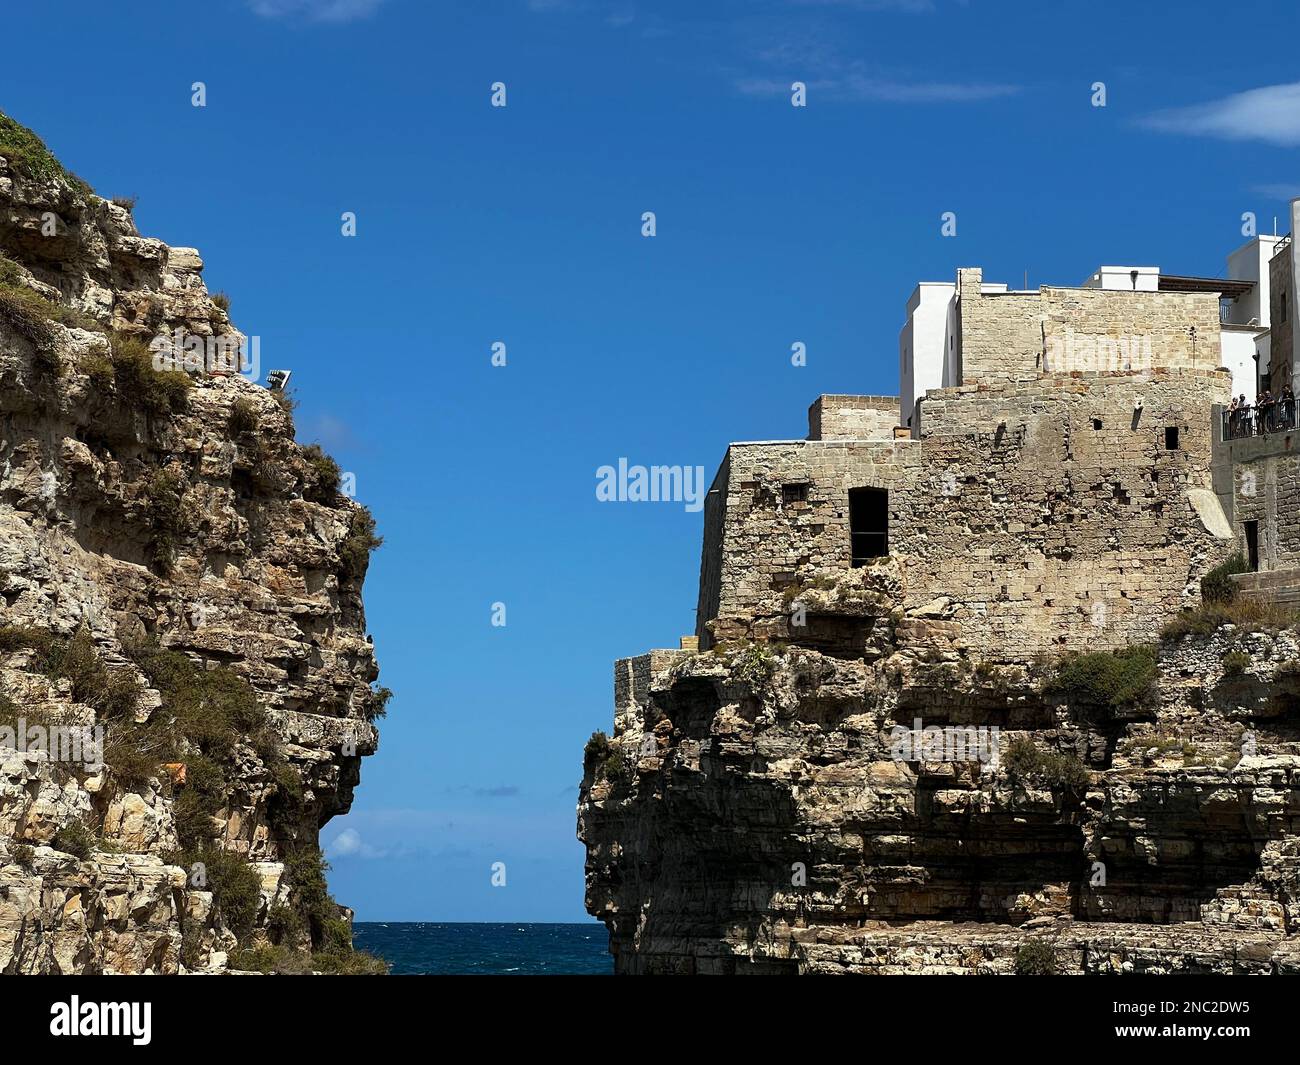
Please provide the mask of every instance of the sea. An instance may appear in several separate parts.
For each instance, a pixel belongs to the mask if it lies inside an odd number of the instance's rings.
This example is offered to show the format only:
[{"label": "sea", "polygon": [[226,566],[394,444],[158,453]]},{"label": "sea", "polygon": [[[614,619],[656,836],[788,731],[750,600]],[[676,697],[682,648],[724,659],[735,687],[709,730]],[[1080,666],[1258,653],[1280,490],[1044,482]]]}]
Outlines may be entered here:
[{"label": "sea", "polygon": [[614,969],[603,924],[359,922],[354,925],[354,947],[384,959],[394,975],[611,975]]}]

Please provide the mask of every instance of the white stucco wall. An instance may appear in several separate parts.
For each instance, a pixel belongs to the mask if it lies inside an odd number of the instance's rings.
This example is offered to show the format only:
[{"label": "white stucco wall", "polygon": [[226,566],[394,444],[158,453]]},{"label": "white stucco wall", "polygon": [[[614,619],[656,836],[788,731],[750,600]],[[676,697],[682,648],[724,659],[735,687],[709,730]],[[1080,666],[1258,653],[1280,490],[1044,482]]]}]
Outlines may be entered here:
[{"label": "white stucco wall", "polygon": [[1231,324],[1246,325],[1253,323],[1265,329],[1270,325],[1270,307],[1269,262],[1276,250],[1276,246],[1282,238],[1271,236],[1260,236],[1249,241],[1231,253],[1227,260],[1227,277],[1234,280],[1251,281],[1255,286],[1251,292],[1238,298],[1229,305],[1228,320]]},{"label": "white stucco wall", "polygon": [[1249,402],[1253,403],[1257,393],[1256,337],[1258,333],[1257,329],[1224,325],[1220,332],[1222,349],[1221,365],[1229,369],[1232,375],[1232,396],[1238,396],[1244,394]]},{"label": "white stucco wall", "polygon": [[[1101,266],[1084,281],[1082,287],[1129,291],[1158,291],[1159,267],[1149,266]],[[1135,282],[1134,271],[1137,275]]]},{"label": "white stucco wall", "polygon": [[917,285],[907,304],[907,321],[900,334],[900,424],[909,426],[916,400],[929,389],[944,387],[951,372],[950,365],[956,353],[950,353],[951,306],[955,295],[955,283],[924,282]]}]

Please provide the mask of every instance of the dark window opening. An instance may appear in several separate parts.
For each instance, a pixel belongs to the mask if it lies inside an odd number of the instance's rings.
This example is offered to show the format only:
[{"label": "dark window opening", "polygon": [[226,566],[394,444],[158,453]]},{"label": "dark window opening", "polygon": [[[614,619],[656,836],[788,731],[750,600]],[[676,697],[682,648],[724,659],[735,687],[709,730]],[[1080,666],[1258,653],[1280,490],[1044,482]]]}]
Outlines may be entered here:
[{"label": "dark window opening", "polygon": [[1279,322],[1286,322],[1287,318],[1287,293],[1283,291],[1280,295],[1279,304]]},{"label": "dark window opening", "polygon": [[1101,430],[1103,426],[1102,419],[1098,418],[1094,418],[1092,421],[1092,428],[1095,430]]},{"label": "dark window opening", "polygon": [[888,490],[871,488],[849,489],[849,509],[851,544],[851,565],[855,567],[863,565],[872,559],[888,555]]},{"label": "dark window opening", "polygon": [[790,504],[796,502],[802,502],[807,500],[809,487],[807,483],[793,483],[782,485],[782,496],[784,504]]},{"label": "dark window opening", "polygon": [[1258,571],[1259,567],[1258,534],[1258,522],[1253,520],[1243,523],[1247,549],[1249,567],[1251,571]]},{"label": "dark window opening", "polygon": [[1166,427],[1164,432],[1165,438],[1165,450],[1177,450],[1179,445],[1179,427]]}]

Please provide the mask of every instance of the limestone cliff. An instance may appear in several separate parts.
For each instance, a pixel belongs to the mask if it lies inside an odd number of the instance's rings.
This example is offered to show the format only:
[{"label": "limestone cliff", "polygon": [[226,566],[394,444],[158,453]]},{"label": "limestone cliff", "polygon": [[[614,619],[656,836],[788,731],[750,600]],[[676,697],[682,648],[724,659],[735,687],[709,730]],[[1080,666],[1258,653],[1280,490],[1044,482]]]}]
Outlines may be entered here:
[{"label": "limestone cliff", "polygon": [[[1161,644],[1148,688],[1132,706],[1099,705],[1083,691],[1054,690],[1050,670],[972,668],[958,647],[930,655],[895,650],[873,664],[792,645],[773,651],[757,644],[704,653],[662,651],[618,664],[615,737],[589,745],[579,809],[579,834],[587,845],[587,909],[607,923],[618,972],[845,972],[1008,973],[1018,971],[1300,973],[1300,748],[1295,734],[1300,643],[1296,630],[1250,633],[1229,623],[1211,634],[1172,635]],[[896,727],[920,717],[930,725],[998,728],[999,764],[955,761],[939,748],[898,755]]]},{"label": "limestone cliff", "polygon": [[165,973],[225,970],[238,947],[249,965],[317,953],[336,960],[349,952],[350,914],[329,900],[321,873],[318,829],[350,806],[362,756],[374,751],[384,702],[360,596],[375,529],[367,511],[339,492],[338,467],[317,449],[296,444],[290,400],[236,373],[158,363],[155,337],[180,338],[194,350],[231,350],[243,339],[229,320],[226,299],[207,292],[199,253],[139,235],[128,204],[103,200],[61,167],[33,135],[0,114],[0,727],[101,726],[106,740],[102,766],[0,744],[0,973]]},{"label": "limestone cliff", "polygon": [[[1300,615],[1266,598],[1234,547],[1230,485],[1212,406],[1226,398],[1224,374],[1173,366],[1062,375],[1036,372],[1032,330],[1005,350],[1025,363],[1020,381],[976,380],[926,394],[920,431],[896,431],[860,414],[886,408],[874,397],[821,397],[809,439],[731,446],[705,506],[698,629],[681,650],[660,650],[616,663],[614,730],[587,743],[577,831],[587,848],[586,906],[608,929],[617,972],[752,973],[1297,973],[1300,963]],[[857,497],[881,506],[855,515]]]}]

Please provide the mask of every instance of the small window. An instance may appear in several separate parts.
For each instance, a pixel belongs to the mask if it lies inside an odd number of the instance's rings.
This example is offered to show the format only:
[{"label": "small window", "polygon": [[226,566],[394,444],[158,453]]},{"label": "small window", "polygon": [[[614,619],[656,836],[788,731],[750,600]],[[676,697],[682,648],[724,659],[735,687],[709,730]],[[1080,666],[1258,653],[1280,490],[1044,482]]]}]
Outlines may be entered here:
[{"label": "small window", "polygon": [[1165,427],[1165,450],[1177,450],[1179,445],[1179,427]]},{"label": "small window", "polygon": [[1281,292],[1279,299],[1279,322],[1287,322],[1287,292]]},{"label": "small window", "polygon": [[782,485],[782,495],[783,503],[788,504],[799,502],[806,502],[808,497],[808,483],[791,483]]},{"label": "small window", "polygon": [[888,490],[871,488],[849,489],[849,509],[851,544],[851,565],[855,567],[862,566],[870,560],[888,555]]},{"label": "small window", "polygon": [[1103,426],[1102,419],[1098,418],[1092,418],[1092,428],[1095,430],[1101,430]]}]

